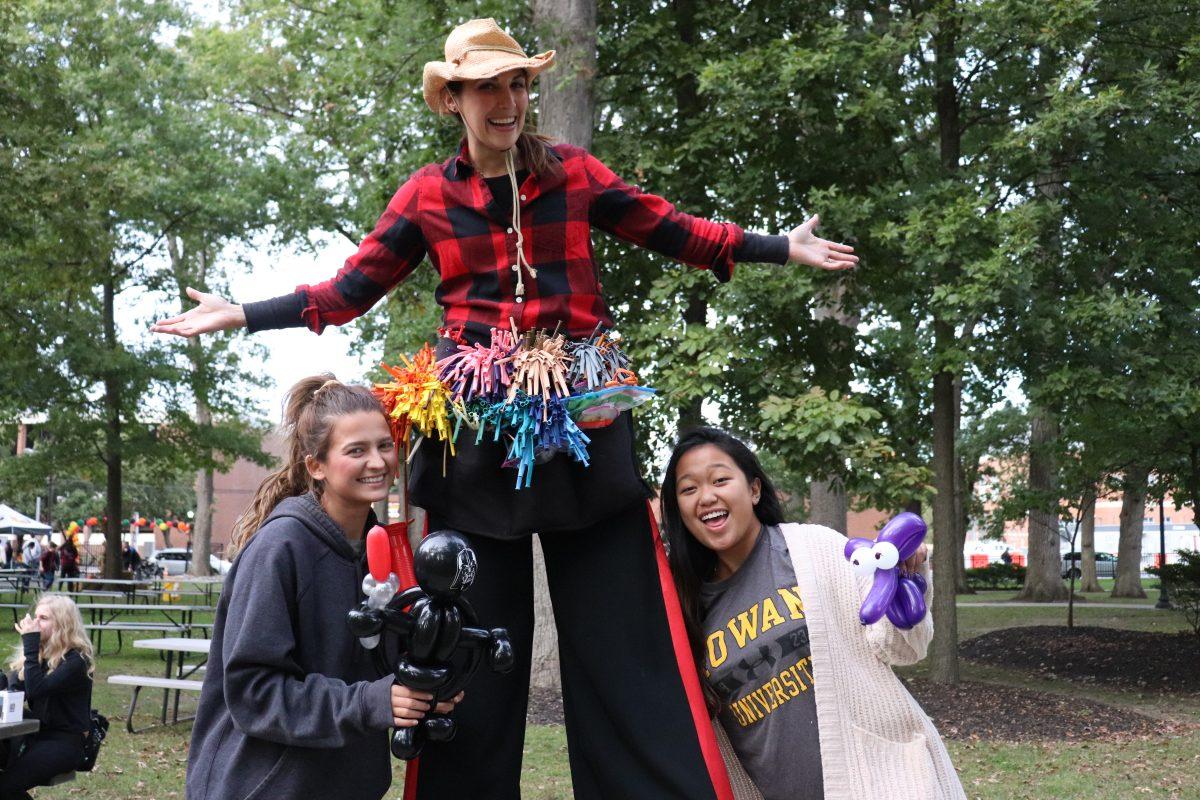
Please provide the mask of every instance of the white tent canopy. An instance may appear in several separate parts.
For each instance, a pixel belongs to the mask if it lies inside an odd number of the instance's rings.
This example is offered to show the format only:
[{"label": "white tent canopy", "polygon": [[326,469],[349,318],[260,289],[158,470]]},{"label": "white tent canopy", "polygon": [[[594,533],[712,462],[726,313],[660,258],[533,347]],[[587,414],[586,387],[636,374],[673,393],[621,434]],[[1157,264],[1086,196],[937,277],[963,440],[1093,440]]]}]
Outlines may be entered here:
[{"label": "white tent canopy", "polygon": [[0,534],[29,535],[44,535],[51,533],[51,527],[36,521],[24,515],[7,505],[0,503]]}]

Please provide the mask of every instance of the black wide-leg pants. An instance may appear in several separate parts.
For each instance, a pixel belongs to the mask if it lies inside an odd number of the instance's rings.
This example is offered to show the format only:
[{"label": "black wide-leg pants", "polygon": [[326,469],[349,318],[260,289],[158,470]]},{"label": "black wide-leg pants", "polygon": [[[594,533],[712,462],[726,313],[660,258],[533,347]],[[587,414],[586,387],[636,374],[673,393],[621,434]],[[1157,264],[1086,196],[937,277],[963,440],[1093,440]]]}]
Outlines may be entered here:
[{"label": "black wide-leg pants", "polygon": [[[581,529],[540,535],[559,643],[569,757],[576,800],[713,800],[729,792],[703,708],[676,601],[647,505],[640,500],[607,519]],[[508,628],[516,656],[516,668],[501,677],[481,667],[456,711],[457,735],[451,742],[429,745],[408,774],[405,797],[423,800],[518,800],[533,638],[533,589],[531,537],[503,540],[467,534],[479,560],[476,583],[466,594],[484,626]],[[429,531],[438,530],[437,518],[431,518]]]}]

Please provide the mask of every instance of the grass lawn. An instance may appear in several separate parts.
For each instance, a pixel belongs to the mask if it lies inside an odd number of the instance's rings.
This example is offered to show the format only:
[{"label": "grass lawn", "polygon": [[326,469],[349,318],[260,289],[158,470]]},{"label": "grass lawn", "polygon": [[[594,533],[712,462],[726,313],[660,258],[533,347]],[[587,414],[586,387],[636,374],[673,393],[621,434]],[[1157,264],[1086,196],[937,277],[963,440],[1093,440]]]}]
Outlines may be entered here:
[{"label": "grass lawn", "polygon": [[[1079,593],[1077,588],[1077,595],[1084,598],[1084,603],[1109,603],[1137,605],[1142,604],[1154,604],[1159,598],[1159,581],[1155,578],[1142,578],[1142,585],[1147,598],[1114,598],[1110,596],[1114,580],[1105,578],[1098,581],[1104,591],[1092,593]],[[1003,602],[1015,600],[1018,590],[1014,589],[978,591],[974,594],[962,595],[958,597],[959,604],[967,604],[979,602]]]},{"label": "grass lawn", "polygon": [[[963,679],[1084,697],[1166,720],[1194,723],[1197,727],[1176,736],[1129,742],[1013,743],[950,741],[949,747],[969,797],[984,800],[1058,799],[1123,800],[1130,798],[1195,798],[1200,764],[1200,700],[1099,688],[963,661]],[[37,798],[87,798],[93,800],[164,800],[182,797],[190,726],[186,724],[129,735],[123,727],[131,690],[107,685],[105,676],[120,673],[160,675],[164,667],[155,652],[133,649],[127,640],[121,654],[100,657],[93,701],[113,722],[96,771],[63,786],[36,790]],[[564,730],[560,725],[528,727],[522,796],[530,800],[571,800]],[[970,608],[973,599],[959,607],[959,633],[962,640],[1000,627],[1065,624],[1065,609],[1049,607]],[[1077,624],[1166,632],[1187,629],[1180,614],[1144,609],[1089,609],[1082,603],[1077,609]],[[146,691],[139,705],[138,726],[153,722],[159,695]],[[11,631],[0,635],[0,650],[10,653],[17,640]],[[403,764],[395,764],[394,798],[402,792]],[[924,664],[903,670],[904,675],[919,676],[926,672]],[[993,592],[997,599],[1011,598],[1013,592]],[[184,699],[186,709],[194,706],[194,699]]]},{"label": "grass lawn", "polygon": [[1200,731],[1185,736],[1123,743],[1040,743],[1008,744],[988,742],[948,742],[950,752],[968,797],[980,800],[1128,800],[1132,798],[1166,798],[1188,800],[1197,797],[1197,762],[1200,757]]}]

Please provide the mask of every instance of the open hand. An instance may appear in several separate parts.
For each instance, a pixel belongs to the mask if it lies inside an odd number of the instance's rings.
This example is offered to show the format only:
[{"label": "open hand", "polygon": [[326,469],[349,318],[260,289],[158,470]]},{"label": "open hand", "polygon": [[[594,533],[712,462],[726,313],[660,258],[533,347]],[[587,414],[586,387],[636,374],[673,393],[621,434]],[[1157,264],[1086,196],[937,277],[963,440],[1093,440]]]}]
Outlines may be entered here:
[{"label": "open hand", "polygon": [[28,613],[14,626],[19,635],[23,635],[27,633],[39,632],[39,628],[36,620],[32,618]]},{"label": "open hand", "polygon": [[858,262],[858,257],[853,254],[853,247],[823,239],[814,235],[813,231],[819,224],[819,215],[814,215],[789,233],[789,263],[799,263],[830,271],[835,271],[853,268]]},{"label": "open hand", "polygon": [[199,334],[241,327],[247,325],[242,307],[214,294],[201,292],[189,286],[186,290],[188,296],[199,304],[179,315],[161,320],[150,327],[151,332],[171,334],[190,338]]}]

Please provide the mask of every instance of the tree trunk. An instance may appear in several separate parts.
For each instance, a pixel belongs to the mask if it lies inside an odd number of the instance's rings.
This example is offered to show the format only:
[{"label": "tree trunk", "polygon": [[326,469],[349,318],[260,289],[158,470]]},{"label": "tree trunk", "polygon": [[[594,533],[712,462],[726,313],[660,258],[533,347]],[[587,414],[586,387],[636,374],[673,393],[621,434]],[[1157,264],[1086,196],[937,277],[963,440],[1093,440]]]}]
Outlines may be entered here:
[{"label": "tree trunk", "polygon": [[[1023,600],[1038,602],[1062,601],[1068,599],[1068,591],[1061,578],[1061,548],[1057,513],[1042,508],[1030,508],[1028,520],[1028,555],[1025,585],[1018,597]],[[1049,449],[1058,436],[1058,424],[1052,415],[1041,409],[1034,409],[1030,426],[1029,476],[1028,481],[1030,490],[1036,493],[1052,492],[1058,484],[1055,478],[1056,463]]]},{"label": "tree trunk", "polygon": [[[970,594],[975,592],[967,585],[964,555],[968,521],[968,506],[966,497],[969,487],[961,455],[956,446],[954,475],[955,483],[954,491],[955,535],[957,556],[955,563],[955,594]],[[961,427],[962,385],[962,378],[960,374],[954,378],[954,428],[956,439]]]},{"label": "tree trunk", "polygon": [[[121,416],[122,388],[114,365],[104,375],[103,384],[104,388],[105,440],[103,460],[106,467],[106,514],[104,563],[103,574],[104,578],[120,578],[122,569],[121,546],[121,527],[123,491],[122,480],[122,421]],[[105,348],[110,354],[110,366],[119,363],[117,356],[119,345],[115,324],[115,281],[111,266],[103,284],[103,333]]]},{"label": "tree trunk", "polygon": [[848,505],[843,483],[838,477],[829,479],[812,481],[809,488],[810,507],[808,522],[829,527],[847,536],[847,521]]},{"label": "tree trunk", "polygon": [[[954,496],[955,437],[953,426],[953,377],[948,371],[935,373],[933,385],[933,455],[936,493],[933,504],[933,552],[932,556],[933,584],[932,609],[934,624],[934,636],[930,649],[930,678],[939,683],[958,685],[959,677],[955,579],[956,569],[955,562],[963,557],[957,543]],[[935,336],[945,346],[945,338],[954,333],[948,324],[934,320]]]},{"label": "tree trunk", "polygon": [[1122,495],[1122,506],[1120,514],[1120,527],[1116,571],[1116,577],[1111,597],[1146,598],[1140,578],[1141,564],[1148,470],[1141,466],[1130,467],[1125,476],[1125,488]]},{"label": "tree trunk", "polygon": [[1096,494],[1094,486],[1084,498],[1083,517],[1081,523],[1080,547],[1081,557],[1081,577],[1079,591],[1083,593],[1103,591],[1098,581],[1095,558],[1095,514]]},{"label": "tree trunk", "polygon": [[[192,555],[190,570],[194,575],[207,576],[212,574],[210,559],[214,494],[214,469],[206,464],[197,471],[195,484],[196,506],[191,535]],[[208,400],[208,354],[201,339],[193,338],[187,342],[186,353],[191,365],[191,385],[195,406],[195,421],[204,439],[212,427],[212,412]],[[207,291],[208,254],[202,245],[196,252],[196,273],[189,269],[189,254],[184,251],[184,242],[175,236],[166,236],[166,244],[176,282],[176,290],[185,309],[190,301],[186,293],[187,286],[193,285],[203,291]]]},{"label": "tree trunk", "polygon": [[[853,334],[861,319],[855,314],[847,313],[844,304],[846,283],[838,280],[830,289],[829,295],[813,309],[813,319],[819,322],[830,321],[839,327],[822,326],[827,335],[822,335],[822,346],[818,348],[823,355],[815,366],[815,383],[827,392],[837,390],[844,396],[849,396],[852,373]],[[848,502],[843,479],[836,475],[828,475],[814,479],[810,486],[810,522],[824,525],[847,535]]]},{"label": "tree trunk", "polygon": [[[197,472],[196,487],[196,509],[191,531],[192,551],[192,574],[199,576],[212,575],[210,559],[211,550],[214,496],[214,470],[210,467],[204,467]],[[198,396],[196,400],[196,422],[202,427],[210,426],[212,421],[211,410],[205,402]]]},{"label": "tree trunk", "polygon": [[[533,0],[533,27],[546,37],[542,49],[557,49],[557,67],[541,76],[538,130],[552,139],[588,149],[592,146],[594,106],[593,89],[596,70],[596,0]],[[531,686],[542,689],[561,690],[556,631],[540,542],[534,538],[533,555],[535,629],[532,658]]]},{"label": "tree trunk", "polygon": [[539,49],[555,49],[557,53],[557,66],[540,77],[540,90],[538,130],[555,140],[572,144],[587,150],[591,150],[594,127],[593,115],[594,111],[593,87],[597,66],[596,37],[596,0],[533,0],[534,26],[544,38]]},{"label": "tree trunk", "polygon": [[533,543],[533,559],[535,634],[533,641],[531,657],[532,661],[530,679],[531,688],[554,691],[561,691],[561,676],[559,663],[558,646],[553,610],[548,591],[544,557],[540,542],[540,537],[535,536]]},{"label": "tree trunk", "polygon": [[373,504],[372,508],[375,513],[378,523],[385,526],[389,524],[389,499],[385,498]]},{"label": "tree trunk", "polygon": [[[674,82],[675,115],[677,120],[690,120],[706,112],[701,105],[698,76],[690,71],[683,71]],[[692,48],[697,42],[696,20],[697,6],[696,0],[674,0],[671,4],[674,11],[674,30],[680,44],[685,48]],[[682,317],[685,328],[702,327],[707,325],[708,298],[712,285],[696,284],[686,290],[686,305]],[[684,430],[705,424],[702,414],[702,399],[698,397],[678,404],[678,429]],[[707,200],[703,189],[693,182],[679,188],[676,198],[681,206],[695,213],[703,208]],[[681,166],[686,170],[693,167],[685,158]]]},{"label": "tree trunk", "polygon": [[[943,368],[934,374],[932,392],[933,420],[933,456],[936,492],[933,511],[934,546],[932,559],[933,581],[932,611],[934,623],[934,635],[930,648],[930,677],[934,682],[957,685],[959,681],[956,596],[956,560],[962,560],[956,534],[955,493],[956,440],[955,421],[954,374]],[[939,157],[943,171],[951,178],[958,172],[961,153],[961,130],[956,82],[958,65],[957,35],[959,24],[955,0],[949,0],[937,9],[937,27],[934,35],[936,96],[935,101],[939,140]],[[955,343],[954,326],[934,314],[933,325],[935,353],[947,352]]]}]

